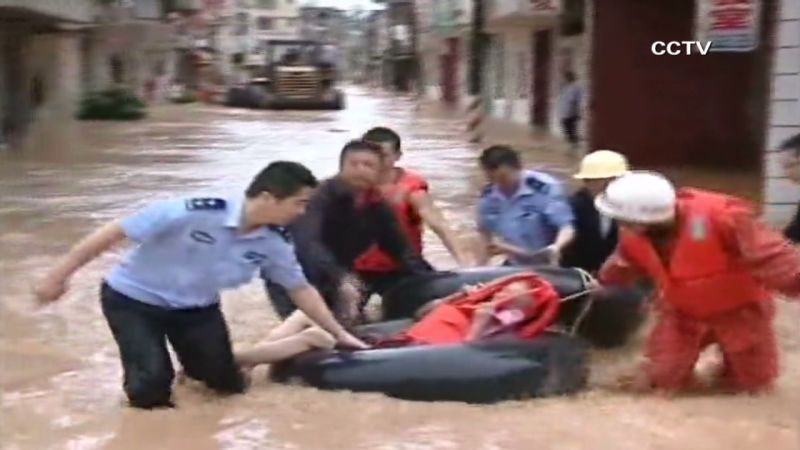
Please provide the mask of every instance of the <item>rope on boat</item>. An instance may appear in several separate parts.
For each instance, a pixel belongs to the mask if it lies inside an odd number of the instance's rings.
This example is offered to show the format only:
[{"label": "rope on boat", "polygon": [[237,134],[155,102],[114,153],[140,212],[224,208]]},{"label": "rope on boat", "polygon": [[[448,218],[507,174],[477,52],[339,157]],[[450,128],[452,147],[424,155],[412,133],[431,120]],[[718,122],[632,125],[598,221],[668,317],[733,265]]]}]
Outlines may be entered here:
[{"label": "rope on boat", "polygon": [[[585,289],[582,291],[566,297],[562,298],[562,302],[567,302],[582,297],[599,289],[599,285],[597,279],[591,274],[589,272],[579,268],[574,268],[581,276]],[[590,297],[581,310],[569,331],[569,335],[574,337],[577,333],[581,325],[591,310],[595,300],[594,298]]]}]

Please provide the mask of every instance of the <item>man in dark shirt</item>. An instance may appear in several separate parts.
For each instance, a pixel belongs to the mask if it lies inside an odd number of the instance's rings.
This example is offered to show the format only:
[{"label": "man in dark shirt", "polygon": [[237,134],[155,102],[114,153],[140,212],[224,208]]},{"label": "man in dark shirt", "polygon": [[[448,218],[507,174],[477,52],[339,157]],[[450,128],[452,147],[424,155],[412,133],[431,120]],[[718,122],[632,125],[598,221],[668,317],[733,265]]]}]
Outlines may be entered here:
[{"label": "man in dark shirt", "polygon": [[[784,167],[787,177],[795,183],[800,185],[800,133],[783,142],[783,144],[778,149],[783,152],[788,152],[784,161]],[[784,230],[785,237],[795,243],[800,243],[800,204],[792,220]]]},{"label": "man in dark shirt", "polygon": [[[402,230],[391,206],[385,202],[378,188],[383,159],[380,146],[361,140],[354,140],[345,145],[340,155],[340,172],[334,177],[322,183],[313,195],[304,214],[288,227],[288,232],[293,238],[298,259],[308,279],[321,293],[338,317],[351,322],[356,319],[364,290],[360,281],[353,271],[357,257],[371,246],[375,244],[398,262],[402,270],[411,273],[429,271],[429,266],[413,249]],[[266,287],[273,305],[280,317],[286,317],[296,309],[281,285],[266,281]]]},{"label": "man in dark shirt", "polygon": [[596,196],[604,191],[609,182],[628,171],[628,164],[624,156],[618,153],[607,150],[599,150],[586,155],[582,160],[580,170],[574,177],[582,181],[582,187],[569,199],[575,218],[575,238],[563,251],[561,265],[565,267],[578,267],[590,272],[596,272],[615,249],[617,242],[617,224],[610,218],[603,216],[597,211],[594,201]]}]

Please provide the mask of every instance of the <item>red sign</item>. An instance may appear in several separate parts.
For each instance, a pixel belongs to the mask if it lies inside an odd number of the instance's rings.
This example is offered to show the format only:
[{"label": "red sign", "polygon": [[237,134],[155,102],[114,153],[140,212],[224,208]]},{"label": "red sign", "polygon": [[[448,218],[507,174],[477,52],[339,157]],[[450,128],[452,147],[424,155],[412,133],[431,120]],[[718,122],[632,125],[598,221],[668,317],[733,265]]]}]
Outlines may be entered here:
[{"label": "red sign", "polygon": [[703,42],[711,42],[711,51],[750,51],[757,47],[758,41],[761,1],[757,0],[698,0],[697,35],[697,40]]}]

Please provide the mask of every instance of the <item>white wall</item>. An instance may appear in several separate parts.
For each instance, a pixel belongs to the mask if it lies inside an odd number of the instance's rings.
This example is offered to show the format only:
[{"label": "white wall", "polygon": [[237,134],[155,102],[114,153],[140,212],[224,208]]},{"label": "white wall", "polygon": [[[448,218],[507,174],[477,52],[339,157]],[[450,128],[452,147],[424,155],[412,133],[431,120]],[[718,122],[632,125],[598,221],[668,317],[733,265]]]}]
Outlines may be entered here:
[{"label": "white wall", "polygon": [[769,122],[768,143],[764,157],[765,179],[764,196],[766,217],[773,222],[784,222],[791,217],[800,199],[800,187],[792,183],[783,176],[780,166],[781,156],[775,152],[780,143],[788,137],[800,132],[800,0],[782,0],[775,45],[776,50],[773,74]]},{"label": "white wall", "polygon": [[[523,28],[509,28],[495,34],[489,60],[490,95],[493,100],[492,117],[507,120],[521,124],[527,124],[530,120],[530,108],[531,92],[530,88],[531,64],[531,31]],[[499,97],[497,94],[498,83],[502,85],[502,91]]]},{"label": "white wall", "polygon": [[[495,35],[489,61],[488,76],[489,92],[493,107],[492,117],[508,120],[525,126],[531,122],[531,105],[534,100],[532,90],[533,64],[533,29],[516,27],[499,30]],[[550,110],[549,131],[555,134],[561,134],[557,111],[557,100],[562,78],[562,49],[568,48],[572,50],[574,57],[574,68],[581,82],[587,80],[588,48],[585,35],[562,40],[554,29],[552,37],[553,45],[551,51],[553,58],[551,66],[549,97]],[[499,97],[494,95],[499,73],[504,77],[503,88],[503,95]],[[497,40],[502,40],[503,57],[499,60]]]}]

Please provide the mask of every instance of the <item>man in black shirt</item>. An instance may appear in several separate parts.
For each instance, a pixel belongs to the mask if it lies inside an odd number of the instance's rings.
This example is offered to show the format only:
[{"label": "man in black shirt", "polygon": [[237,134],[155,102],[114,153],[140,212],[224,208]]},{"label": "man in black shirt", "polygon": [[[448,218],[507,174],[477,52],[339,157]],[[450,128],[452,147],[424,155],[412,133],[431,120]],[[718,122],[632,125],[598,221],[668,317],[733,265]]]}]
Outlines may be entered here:
[{"label": "man in black shirt", "polygon": [[614,220],[602,215],[597,211],[594,201],[596,196],[604,191],[606,187],[612,180],[628,171],[628,163],[623,155],[609,150],[598,150],[587,155],[582,159],[580,171],[574,177],[582,181],[582,186],[569,200],[575,219],[575,238],[564,250],[562,254],[561,265],[565,267],[578,267],[590,272],[596,272],[615,249],[618,239],[618,228]]},{"label": "man in black shirt", "polygon": [[[398,261],[403,270],[410,274],[431,270],[426,262],[415,253],[402,230],[391,206],[385,202],[378,188],[382,159],[381,148],[377,145],[363,140],[354,140],[345,145],[340,155],[340,172],[332,178],[323,182],[310,199],[306,212],[287,228],[294,242],[298,259],[308,279],[321,293],[338,317],[351,322],[356,319],[364,290],[360,281],[353,271],[356,258],[374,244]],[[266,281],[266,288],[277,313],[285,318],[296,309],[285,291],[279,285]]]},{"label": "man in black shirt", "polygon": [[[784,162],[784,167],[787,177],[797,184],[800,184],[800,133],[784,141],[784,142],[779,148],[780,151],[789,152]],[[784,230],[785,237],[795,243],[800,243],[800,204],[792,220]]]}]

